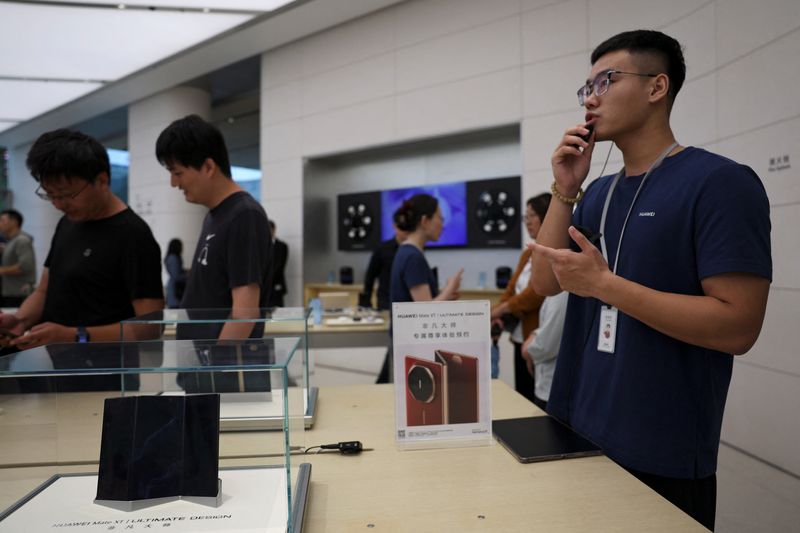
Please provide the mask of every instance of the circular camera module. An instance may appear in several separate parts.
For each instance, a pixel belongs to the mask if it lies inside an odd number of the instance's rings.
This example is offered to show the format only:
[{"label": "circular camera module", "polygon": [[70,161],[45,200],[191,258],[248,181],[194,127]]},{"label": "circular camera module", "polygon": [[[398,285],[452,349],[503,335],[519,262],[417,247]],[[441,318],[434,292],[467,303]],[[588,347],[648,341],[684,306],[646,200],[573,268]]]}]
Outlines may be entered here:
[{"label": "circular camera module", "polygon": [[364,241],[369,235],[373,227],[373,218],[368,206],[362,203],[350,205],[346,208],[341,222],[343,227],[347,229],[346,235],[350,240],[357,241]]},{"label": "circular camera module", "polygon": [[513,203],[513,199],[506,191],[500,190],[491,190],[480,193],[478,199],[478,204],[475,210],[475,215],[478,222],[478,226],[488,235],[502,235],[509,231],[517,221],[517,211]]},{"label": "circular camera module", "polygon": [[413,365],[408,372],[407,381],[408,388],[413,398],[424,403],[430,403],[434,398],[436,393],[433,373],[425,366]]}]

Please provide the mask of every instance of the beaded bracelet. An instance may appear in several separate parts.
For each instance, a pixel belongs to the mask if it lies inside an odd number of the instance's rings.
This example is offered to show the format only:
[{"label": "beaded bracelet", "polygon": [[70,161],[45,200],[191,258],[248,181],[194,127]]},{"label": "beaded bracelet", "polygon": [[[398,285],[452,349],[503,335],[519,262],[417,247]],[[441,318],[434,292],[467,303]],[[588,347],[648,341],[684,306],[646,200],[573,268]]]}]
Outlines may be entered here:
[{"label": "beaded bracelet", "polygon": [[582,200],[585,191],[581,188],[579,188],[577,195],[573,198],[566,197],[561,193],[558,190],[556,186],[556,181],[554,180],[551,186],[551,191],[554,197],[555,197],[562,202],[567,204],[572,205],[576,204]]}]

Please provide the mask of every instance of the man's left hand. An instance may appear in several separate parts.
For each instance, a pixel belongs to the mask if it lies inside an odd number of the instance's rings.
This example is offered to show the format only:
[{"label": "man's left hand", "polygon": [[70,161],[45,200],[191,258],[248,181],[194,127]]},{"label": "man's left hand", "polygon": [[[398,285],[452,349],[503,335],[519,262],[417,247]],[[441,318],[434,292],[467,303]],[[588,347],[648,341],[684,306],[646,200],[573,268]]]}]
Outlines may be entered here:
[{"label": "man's left hand", "polygon": [[535,376],[534,366],[534,362],[532,357],[528,351],[528,348],[535,338],[535,334],[531,333],[524,341],[521,349],[521,355],[526,365],[529,374],[533,377]]},{"label": "man's left hand", "polygon": [[569,229],[569,235],[580,248],[581,252],[574,252],[568,249],[554,249],[534,243],[530,245],[534,253],[540,254],[547,259],[562,289],[579,296],[600,298],[599,289],[607,278],[613,275],[601,253],[589,240],[572,225]]},{"label": "man's left hand", "polygon": [[14,339],[10,344],[18,347],[23,350],[39,346],[58,343],[75,342],[75,328],[62,325],[50,322],[46,322],[37,325],[32,328],[26,333]]}]

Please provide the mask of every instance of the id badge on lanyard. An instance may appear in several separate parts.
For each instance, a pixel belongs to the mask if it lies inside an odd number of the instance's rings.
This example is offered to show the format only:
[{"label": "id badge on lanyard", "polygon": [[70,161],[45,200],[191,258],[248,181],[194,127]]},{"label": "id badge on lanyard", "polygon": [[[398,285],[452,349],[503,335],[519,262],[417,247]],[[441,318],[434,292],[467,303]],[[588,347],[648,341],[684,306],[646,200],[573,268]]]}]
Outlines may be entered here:
[{"label": "id badge on lanyard", "polygon": [[[618,308],[602,304],[601,308],[597,347],[597,351],[613,354],[615,350],[618,319]],[[613,273],[616,275],[623,238],[627,224],[635,203],[648,177],[663,161],[667,156],[679,143],[675,142],[664,151],[652,165],[643,178],[635,194],[623,223],[616,251]],[[608,263],[609,258],[605,241],[605,226],[607,214],[613,192],[624,170],[624,169],[617,174],[609,188],[604,205],[601,218],[601,252]]]},{"label": "id badge on lanyard", "polygon": [[607,353],[614,353],[616,337],[617,327],[618,311],[616,307],[610,307],[602,304],[601,309],[597,349],[599,351]]}]

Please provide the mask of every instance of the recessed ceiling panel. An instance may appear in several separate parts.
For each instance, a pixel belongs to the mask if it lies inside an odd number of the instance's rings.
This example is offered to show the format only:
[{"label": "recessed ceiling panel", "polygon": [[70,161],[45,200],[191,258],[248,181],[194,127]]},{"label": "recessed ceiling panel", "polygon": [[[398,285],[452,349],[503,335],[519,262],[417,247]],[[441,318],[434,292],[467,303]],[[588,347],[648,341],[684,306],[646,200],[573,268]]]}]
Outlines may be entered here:
[{"label": "recessed ceiling panel", "polygon": [[35,116],[79,97],[100,87],[99,83],[79,83],[0,80],[0,119],[8,121],[22,121]]},{"label": "recessed ceiling panel", "polygon": [[0,76],[113,81],[194,45],[250,19],[250,15],[192,13],[62,7],[0,3],[0,18],[3,22],[3,30],[0,34],[0,50],[11,51],[0,55]]}]

